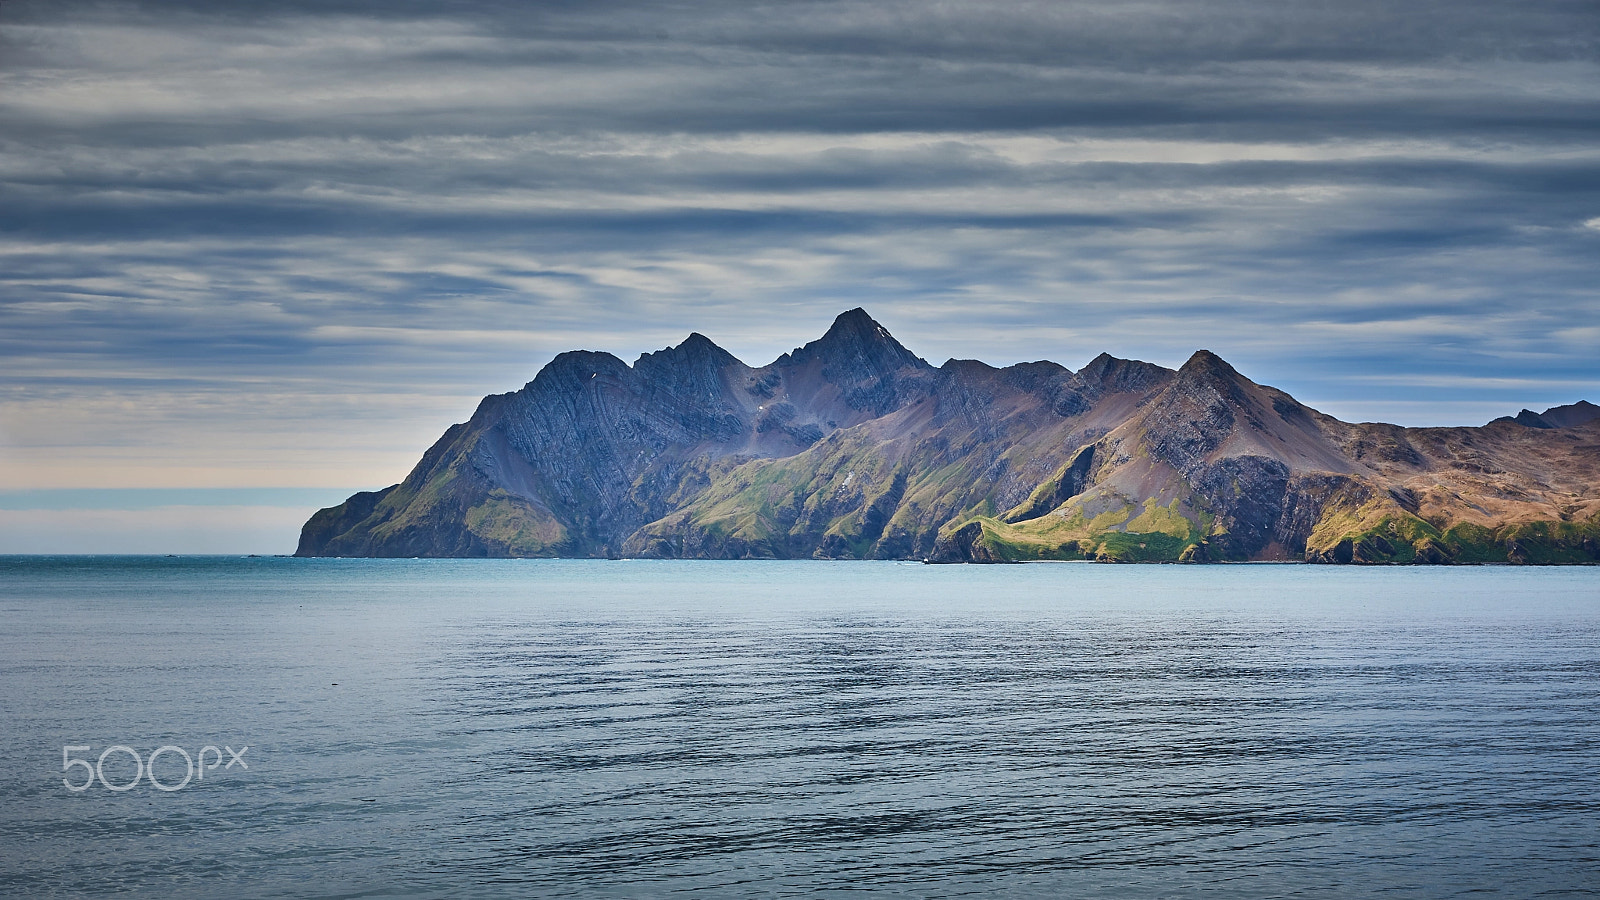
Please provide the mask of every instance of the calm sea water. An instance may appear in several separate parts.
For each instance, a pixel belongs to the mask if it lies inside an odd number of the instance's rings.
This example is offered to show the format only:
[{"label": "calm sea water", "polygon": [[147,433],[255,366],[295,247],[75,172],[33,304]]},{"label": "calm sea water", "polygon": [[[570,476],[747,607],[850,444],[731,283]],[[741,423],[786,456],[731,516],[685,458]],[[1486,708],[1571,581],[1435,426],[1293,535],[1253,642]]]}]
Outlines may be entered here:
[{"label": "calm sea water", "polygon": [[[1120,567],[1070,564],[966,568],[877,563],[0,558],[0,892],[15,896],[707,896],[1530,897],[1600,894],[1600,569],[1345,569],[1306,566]],[[117,790],[163,745],[200,752],[208,769],[179,790]],[[171,749],[151,766],[159,783],[183,782],[184,757]]]}]

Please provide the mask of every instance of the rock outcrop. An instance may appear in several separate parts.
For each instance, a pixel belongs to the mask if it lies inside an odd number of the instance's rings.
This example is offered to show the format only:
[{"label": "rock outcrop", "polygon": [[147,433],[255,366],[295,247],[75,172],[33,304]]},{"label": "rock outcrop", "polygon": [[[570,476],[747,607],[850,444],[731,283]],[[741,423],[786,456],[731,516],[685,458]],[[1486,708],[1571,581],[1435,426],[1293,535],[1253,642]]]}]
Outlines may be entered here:
[{"label": "rock outcrop", "polygon": [[1561,428],[1574,427],[1600,418],[1600,407],[1587,401],[1579,401],[1578,403],[1551,408],[1541,414],[1525,408],[1515,416],[1505,416],[1494,420],[1489,424],[1504,423],[1513,423],[1534,428]]},{"label": "rock outcrop", "polygon": [[469,420],[448,430],[403,482],[316,513],[301,532],[300,556],[627,556],[725,558],[904,558],[970,562],[1058,559],[1191,562],[1284,559],[1339,563],[1578,563],[1600,561],[1600,408],[1586,402],[1497,420],[1480,428],[1411,428],[1341,422],[1243,376],[1214,354],[1200,350],[1177,371],[1102,354],[1076,372],[1046,360],[1000,368],[965,359],[932,367],[857,308],[839,316],[824,336],[759,368],[749,367],[700,334],[629,364],[609,354],[583,351],[560,354],[520,391],[485,398]]}]

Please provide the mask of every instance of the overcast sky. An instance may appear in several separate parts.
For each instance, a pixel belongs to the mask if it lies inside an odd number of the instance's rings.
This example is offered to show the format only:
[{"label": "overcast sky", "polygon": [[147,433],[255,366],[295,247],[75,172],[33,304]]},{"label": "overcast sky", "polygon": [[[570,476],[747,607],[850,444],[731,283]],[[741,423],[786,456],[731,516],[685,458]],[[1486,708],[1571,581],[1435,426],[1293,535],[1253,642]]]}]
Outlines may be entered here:
[{"label": "overcast sky", "polygon": [[1600,397],[1600,4],[1574,2],[893,2],[158,2],[4,0],[0,27],[0,551],[292,551],[298,525],[315,506],[397,481],[448,424],[467,418],[480,395],[519,388],[557,351],[585,347],[631,359],[700,331],[756,366],[820,334],[838,311],[861,304],[912,349],[936,364],[953,355],[1003,364],[1047,357],[1075,369],[1101,351],[1176,366],[1200,346],[1334,416],[1414,425],[1479,424],[1500,414]]}]

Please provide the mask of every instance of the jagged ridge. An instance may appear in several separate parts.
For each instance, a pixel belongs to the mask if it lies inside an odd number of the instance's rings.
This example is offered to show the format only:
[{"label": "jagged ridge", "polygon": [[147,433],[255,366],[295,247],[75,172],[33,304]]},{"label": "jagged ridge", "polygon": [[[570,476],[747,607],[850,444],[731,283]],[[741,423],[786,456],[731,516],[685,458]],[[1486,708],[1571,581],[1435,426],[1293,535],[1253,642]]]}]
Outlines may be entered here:
[{"label": "jagged ridge", "polygon": [[1200,350],[1177,371],[1102,354],[1077,372],[1046,360],[999,369],[973,360],[951,360],[936,368],[914,355],[860,308],[841,314],[822,338],[751,369],[701,334],[628,364],[608,353],[562,353],[520,391],[485,398],[470,420],[447,431],[402,483],[320,511],[305,524],[297,556],[633,556],[731,558],[925,558],[937,561],[1068,559],[1175,561],[1295,559],[1324,562],[1593,562],[1600,556],[1600,408],[1587,403],[1500,419],[1480,428],[1428,429],[1341,422],[1242,376],[1216,355]]}]

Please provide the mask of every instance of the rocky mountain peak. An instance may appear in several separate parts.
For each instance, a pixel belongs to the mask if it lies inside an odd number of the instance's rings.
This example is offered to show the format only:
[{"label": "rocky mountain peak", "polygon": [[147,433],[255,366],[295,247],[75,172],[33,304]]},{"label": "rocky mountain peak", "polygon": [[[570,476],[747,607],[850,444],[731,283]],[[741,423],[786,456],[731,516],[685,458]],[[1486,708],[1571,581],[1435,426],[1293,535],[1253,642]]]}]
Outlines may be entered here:
[{"label": "rocky mountain peak", "polygon": [[1182,409],[1185,414],[1198,416],[1203,408],[1218,407],[1223,409],[1210,411],[1210,418],[1228,419],[1231,427],[1231,413],[1245,411],[1255,405],[1257,398],[1252,396],[1255,383],[1246,378],[1219,356],[1209,350],[1198,350],[1180,367],[1164,395],[1170,404]]},{"label": "rocky mountain peak", "polygon": [[610,353],[593,351],[576,350],[560,353],[538,373],[525,388],[538,388],[571,390],[586,386],[591,380],[603,376],[614,379],[625,377],[628,370],[627,364]]},{"label": "rocky mountain peak", "polygon": [[987,376],[999,371],[996,367],[975,359],[963,359],[951,358],[939,367],[941,371],[952,374],[971,376]]},{"label": "rocky mountain peak", "polygon": [[740,361],[701,333],[693,332],[681,344],[651,353],[644,354],[636,361],[634,369],[651,369],[664,366],[675,367],[690,367],[700,369],[719,369]]},{"label": "rocky mountain peak", "polygon": [[703,334],[698,332],[691,332],[684,341],[672,349],[689,352],[705,352],[722,353],[726,352]]},{"label": "rocky mountain peak", "polygon": [[862,333],[873,332],[880,334],[884,338],[892,340],[885,329],[868,314],[864,308],[856,307],[838,314],[824,337],[842,332]]},{"label": "rocky mountain peak", "polygon": [[1007,383],[1022,391],[1048,396],[1059,383],[1072,375],[1071,371],[1062,365],[1044,360],[1039,361],[1019,363],[1000,369],[1000,376]]},{"label": "rocky mountain peak", "polygon": [[1242,377],[1232,366],[1212,351],[1202,349],[1194,352],[1178,371],[1179,379],[1217,379],[1231,382]]},{"label": "rocky mountain peak", "polygon": [[933,367],[899,343],[889,332],[863,309],[858,307],[840,314],[822,337],[780,358],[778,364],[803,365],[815,360],[821,361],[825,373],[839,381],[855,381],[886,376],[905,368],[931,371]]},{"label": "rocky mountain peak", "polygon": [[1256,386],[1213,352],[1200,349],[1187,360],[1143,417],[1144,440],[1153,457],[1165,461],[1181,472],[1192,472],[1232,434],[1241,429],[1256,432],[1268,430],[1266,411],[1255,393]]},{"label": "rocky mountain peak", "polygon": [[1600,418],[1600,406],[1581,399],[1576,403],[1547,409],[1541,416],[1548,423],[1558,428],[1575,427]]},{"label": "rocky mountain peak", "polygon": [[1092,371],[1102,371],[1120,360],[1106,352],[1102,351],[1086,364],[1080,371],[1086,373]]},{"label": "rocky mountain peak", "polygon": [[1102,352],[1082,368],[1074,377],[1075,388],[1097,398],[1100,394],[1127,391],[1145,391],[1158,386],[1173,375],[1172,370],[1144,361],[1118,358]]},{"label": "rocky mountain peak", "polygon": [[1600,406],[1581,400],[1577,403],[1549,408],[1541,414],[1525,408],[1514,417],[1506,416],[1495,419],[1490,424],[1504,423],[1508,422],[1532,428],[1547,429],[1575,427],[1600,418]]}]

